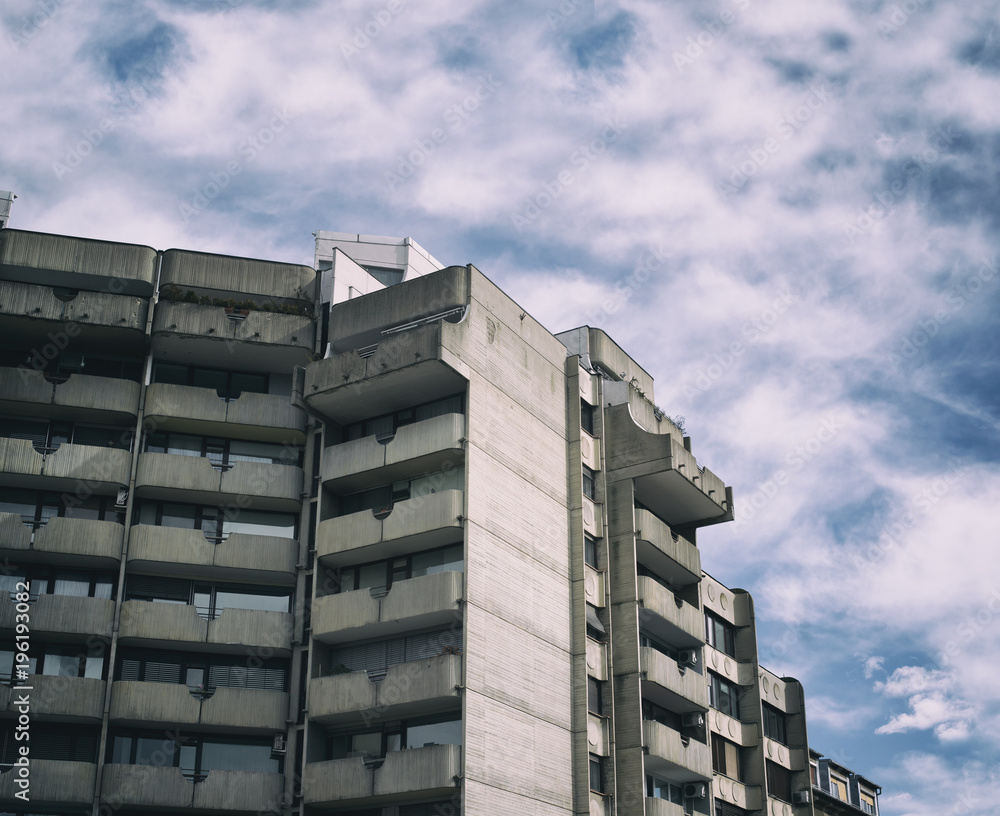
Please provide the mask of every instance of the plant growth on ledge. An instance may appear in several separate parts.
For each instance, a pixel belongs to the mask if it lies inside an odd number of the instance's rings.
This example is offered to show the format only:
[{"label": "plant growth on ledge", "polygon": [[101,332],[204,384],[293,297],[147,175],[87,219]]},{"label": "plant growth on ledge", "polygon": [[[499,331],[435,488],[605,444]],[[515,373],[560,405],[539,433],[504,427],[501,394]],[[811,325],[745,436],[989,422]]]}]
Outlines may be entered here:
[{"label": "plant growth on ledge", "polygon": [[194,304],[198,305],[222,307],[233,310],[257,311],[312,317],[312,308],[310,303],[303,301],[296,303],[276,303],[269,300],[259,304],[254,299],[237,300],[230,298],[222,298],[205,295],[200,296],[193,290],[189,289],[185,291],[175,284],[168,284],[161,287],[159,291],[159,298],[164,301]]}]

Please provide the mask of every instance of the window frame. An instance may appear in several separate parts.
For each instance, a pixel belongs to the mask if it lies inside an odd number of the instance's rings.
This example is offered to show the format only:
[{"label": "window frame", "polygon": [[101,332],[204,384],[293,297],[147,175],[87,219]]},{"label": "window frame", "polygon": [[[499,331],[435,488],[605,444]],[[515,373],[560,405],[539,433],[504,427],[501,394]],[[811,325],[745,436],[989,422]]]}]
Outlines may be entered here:
[{"label": "window frame", "polygon": [[[736,627],[726,620],[709,609],[704,610],[705,620],[706,643],[714,648],[735,659],[736,655],[735,641]],[[718,644],[720,633],[722,637],[722,645]]]},{"label": "window frame", "polygon": [[[271,373],[266,371],[245,371],[229,369],[217,369],[210,367],[176,363],[165,361],[153,361],[151,384],[161,383],[203,388],[207,388],[207,386],[194,386],[195,371],[207,372],[217,375],[225,375],[226,386],[224,394],[220,394],[220,398],[228,403],[237,399],[245,393],[270,394],[271,380]],[[249,391],[242,388],[236,396],[230,396],[233,392],[232,380],[233,374],[238,375],[263,376],[264,380],[264,391]],[[169,366],[186,369],[186,383],[168,382],[157,378],[157,370],[164,366]],[[219,393],[219,389],[215,388],[216,393]]]},{"label": "window frame", "polygon": [[[739,708],[740,686],[730,683],[726,678],[709,670],[709,702],[710,706],[735,719],[739,720]],[[727,705],[723,706],[723,701],[728,701]]]},{"label": "window frame", "polygon": [[[464,542],[458,541],[454,543],[412,553],[400,555],[389,559],[382,559],[362,564],[338,567],[332,571],[333,587],[332,595],[367,588],[360,586],[362,569],[385,565],[385,584],[374,584],[371,588],[384,588],[388,592],[395,582],[409,580],[413,575],[413,558],[454,548],[461,550],[462,569],[440,570],[444,571],[464,572],[465,563]],[[347,581],[346,573],[353,573],[351,580]],[[345,582],[352,583],[351,587],[345,587]]]}]

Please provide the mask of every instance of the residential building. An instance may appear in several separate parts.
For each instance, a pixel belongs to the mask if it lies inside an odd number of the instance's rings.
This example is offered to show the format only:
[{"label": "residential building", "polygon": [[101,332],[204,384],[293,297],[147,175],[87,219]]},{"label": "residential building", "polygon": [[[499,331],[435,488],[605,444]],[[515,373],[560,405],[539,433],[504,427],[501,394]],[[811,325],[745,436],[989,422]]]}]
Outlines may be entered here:
[{"label": "residential building", "polygon": [[863,776],[857,774],[838,762],[810,749],[810,776],[814,797],[814,813],[818,816],[856,816],[860,813],[878,816],[878,796],[882,789],[875,783]]},{"label": "residential building", "polygon": [[[315,267],[3,229],[0,233],[0,553],[4,561],[0,607],[3,743],[0,804],[11,813],[256,813],[373,816],[524,814],[812,814],[803,687],[758,666],[753,599],[702,572],[697,530],[733,519],[732,490],[693,457],[691,439],[654,403],[652,377],[602,331],[588,326],[553,336],[472,265],[443,267],[410,239],[317,232]],[[30,726],[30,801],[21,795],[18,726]]]}]

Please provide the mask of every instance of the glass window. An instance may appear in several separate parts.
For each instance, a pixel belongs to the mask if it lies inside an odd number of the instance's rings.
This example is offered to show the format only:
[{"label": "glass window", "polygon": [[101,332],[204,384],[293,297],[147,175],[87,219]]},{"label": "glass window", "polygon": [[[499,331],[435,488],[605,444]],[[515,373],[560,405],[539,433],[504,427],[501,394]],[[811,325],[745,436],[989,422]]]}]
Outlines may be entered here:
[{"label": "glass window", "polygon": [[417,554],[412,557],[412,577],[446,571],[462,571],[464,566],[463,547],[460,543],[450,547]]},{"label": "glass window", "polygon": [[710,673],[709,685],[710,701],[711,706],[734,718],[739,719],[738,689],[714,673]]},{"label": "glass window", "polygon": [[230,384],[228,394],[230,399],[236,399],[244,392],[259,393],[268,394],[267,377],[265,374],[261,374],[237,372],[232,372],[230,378]]},{"label": "glass window", "polygon": [[584,465],[582,469],[583,473],[582,478],[583,495],[595,501],[596,493],[594,471]]},{"label": "glass window", "polygon": [[118,735],[114,737],[110,762],[116,764],[131,764],[131,752],[133,740],[131,737]]},{"label": "glass window", "polygon": [[225,392],[229,389],[228,376],[225,372],[206,369],[194,368],[191,373],[191,384],[196,387],[213,389],[221,392]]},{"label": "glass window", "polygon": [[787,744],[787,726],[785,714],[767,703],[763,703],[763,726],[765,736],[783,744]]},{"label": "glass window", "polygon": [[295,515],[243,509],[239,509],[231,518],[228,512],[223,516],[223,534],[240,533],[270,536],[293,539],[295,535]]},{"label": "glass window", "polygon": [[48,676],[79,677],[82,661],[81,656],[75,656],[49,653],[44,656],[42,674]]},{"label": "glass window", "polygon": [[363,566],[357,569],[357,588],[361,589],[377,587],[382,587],[386,585],[387,577],[386,566],[385,561],[377,564]]},{"label": "glass window", "polygon": [[406,748],[410,749],[443,744],[462,745],[462,724],[461,719],[456,719],[440,722],[412,725],[408,725],[406,732]]},{"label": "glass window", "polygon": [[54,583],[52,594],[68,596],[87,597],[90,593],[90,577],[85,575],[69,573],[57,573]]},{"label": "glass window", "polygon": [[[787,802],[791,802],[791,772],[787,769],[769,760],[765,760],[765,764],[767,787],[767,791],[769,795]],[[842,797],[846,800],[846,796]]]},{"label": "glass window", "polygon": [[731,624],[709,611],[705,611],[706,639],[708,644],[730,656],[735,658],[735,629]]},{"label": "glass window", "polygon": [[588,677],[588,711],[592,713],[600,715],[602,711],[601,682],[592,677]]},{"label": "glass window", "polygon": [[590,755],[589,772],[589,782],[590,790],[601,793],[603,793],[603,776],[600,758],[594,755]]},{"label": "glass window", "polygon": [[216,614],[227,608],[233,608],[253,610],[287,612],[289,605],[289,595],[278,595],[254,593],[236,590],[224,590],[220,588],[216,590],[215,608]]},{"label": "glass window", "polygon": [[588,534],[585,534],[585,563],[596,569],[597,567],[597,545],[596,540]]},{"label": "glass window", "polygon": [[187,385],[188,380],[188,368],[185,366],[174,365],[163,363],[158,363],[154,365],[153,374],[153,381],[158,383],[179,384]]},{"label": "glass window", "polygon": [[594,407],[581,399],[581,426],[583,430],[591,434],[594,434]]},{"label": "glass window", "polygon": [[162,507],[162,517],[161,526],[189,529],[196,529],[197,508],[194,506],[175,504],[164,504]]},{"label": "glass window", "polygon": [[279,772],[278,759],[271,757],[270,745],[248,744],[240,742],[217,741],[206,738],[201,747],[201,758],[199,770],[204,773],[213,770],[228,770],[266,772]]}]

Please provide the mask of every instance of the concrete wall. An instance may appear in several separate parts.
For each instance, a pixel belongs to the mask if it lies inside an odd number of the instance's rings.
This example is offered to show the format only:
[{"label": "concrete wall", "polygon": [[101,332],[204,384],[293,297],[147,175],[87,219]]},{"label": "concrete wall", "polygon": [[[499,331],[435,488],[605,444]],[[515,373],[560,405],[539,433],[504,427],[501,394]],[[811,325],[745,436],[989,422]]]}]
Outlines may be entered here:
[{"label": "concrete wall", "polygon": [[312,352],[315,340],[315,319],[307,316],[283,314],[275,312],[251,311],[241,320],[234,320],[227,317],[224,307],[161,301],[154,312],[153,333],[172,333],[222,341],[228,340],[253,345],[257,344],[286,346]]},{"label": "concrete wall", "polygon": [[[32,688],[30,695],[31,716],[56,717],[67,717],[100,724],[103,713],[105,692],[105,681],[93,678],[40,675],[29,675],[23,684]],[[18,712],[14,705],[20,695],[17,687],[0,686],[0,710],[8,712]]]},{"label": "concrete wall", "polygon": [[[30,772],[30,802],[47,802],[58,804],[88,805],[92,803],[95,783],[96,765],[92,763],[35,759],[31,759]],[[12,809],[24,806],[24,800],[15,798],[15,794],[22,789],[16,783],[17,776],[10,769],[0,774],[0,800]]]},{"label": "concrete wall", "polygon": [[[42,372],[25,368],[14,368],[2,367],[0,371],[0,400],[11,413],[24,412],[25,404],[78,409],[85,416],[90,416],[89,412],[106,412],[113,414],[104,421],[113,423],[137,415],[141,387],[139,383],[128,380],[79,374],[72,374],[65,382],[58,384],[46,380]],[[50,409],[42,415],[58,413]]]},{"label": "concrete wall", "polygon": [[164,252],[160,274],[160,285],[175,284],[182,288],[187,287],[238,294],[256,295],[266,300],[281,298],[314,300],[317,274],[311,267],[269,261],[172,249]]},{"label": "concrete wall", "polygon": [[214,726],[283,731],[288,713],[288,693],[257,689],[217,688],[210,697],[204,698],[192,694],[187,685],[149,682],[117,681],[113,683],[109,718],[111,722],[135,722]]},{"label": "concrete wall", "polygon": [[121,329],[130,329],[141,334],[145,328],[149,305],[143,298],[104,292],[82,291],[71,300],[65,301],[55,297],[51,287],[0,280],[0,314],[12,316],[27,316],[33,319],[53,321],[67,321],[82,326],[100,326]]},{"label": "concrete wall", "polygon": [[[254,438],[265,440],[286,438],[291,442],[300,443],[304,437],[307,415],[294,407],[287,396],[244,392],[238,399],[227,402],[219,398],[218,393],[212,389],[155,382],[147,388],[145,414],[163,428],[180,427],[179,419],[191,420],[186,425],[190,426],[193,422],[202,426],[221,425],[249,426],[256,429],[267,428],[295,433],[274,434],[254,432]],[[209,428],[208,432],[220,433],[236,429]]]},{"label": "concrete wall", "polygon": [[[31,632],[39,635],[48,634],[68,634],[93,635],[103,638],[110,638],[115,605],[114,601],[96,598],[45,594],[38,596],[30,611],[31,621]],[[16,606],[12,603],[2,603],[0,607],[0,628],[13,629],[15,625]]]}]

